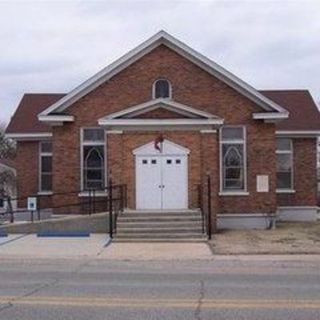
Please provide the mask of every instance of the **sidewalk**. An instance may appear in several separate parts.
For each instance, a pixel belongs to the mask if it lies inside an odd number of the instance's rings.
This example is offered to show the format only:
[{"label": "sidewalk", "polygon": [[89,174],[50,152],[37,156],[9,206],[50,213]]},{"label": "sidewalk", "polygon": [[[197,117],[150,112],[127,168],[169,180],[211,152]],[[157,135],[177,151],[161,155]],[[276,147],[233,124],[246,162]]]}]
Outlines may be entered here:
[{"label": "sidewalk", "polygon": [[44,259],[48,260],[53,259],[87,259],[105,261],[202,261],[285,261],[313,261],[320,266],[320,254],[289,254],[285,253],[281,254],[235,254],[231,255],[225,254],[213,254],[208,243],[116,243],[110,242],[106,235],[102,234],[91,234],[90,237],[52,237],[44,238],[33,235],[21,235],[10,235],[7,237],[0,237],[0,259]]},{"label": "sidewalk", "polygon": [[33,234],[29,235],[18,234],[16,235],[10,235],[7,237],[0,237],[0,259],[3,258],[39,259],[43,258],[50,259],[50,258],[54,259],[59,258],[63,259],[74,258],[86,258],[84,257],[96,258],[104,248],[107,241],[106,235],[100,234],[93,234],[88,237],[69,237],[58,238],[53,237],[43,238]]},{"label": "sidewalk", "polygon": [[181,243],[175,242],[177,243],[112,243],[107,247],[103,251],[98,259],[115,260],[141,260],[145,261],[150,260],[210,260],[214,258],[208,244],[204,243]]}]

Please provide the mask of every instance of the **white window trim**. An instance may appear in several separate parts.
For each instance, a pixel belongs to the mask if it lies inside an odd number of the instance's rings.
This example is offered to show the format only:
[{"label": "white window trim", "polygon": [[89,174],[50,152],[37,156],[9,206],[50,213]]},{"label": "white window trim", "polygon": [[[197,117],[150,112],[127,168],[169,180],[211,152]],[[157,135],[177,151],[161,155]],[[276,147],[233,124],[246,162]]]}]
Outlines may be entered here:
[{"label": "white window trim", "polygon": [[[225,125],[227,126],[222,126],[219,130],[219,150],[220,180],[220,190],[219,195],[222,196],[230,195],[231,196],[244,196],[249,195],[249,193],[247,189],[247,134],[246,127],[242,125]],[[243,175],[244,173],[244,188],[242,189],[236,189],[224,190],[223,187],[223,168],[222,149],[222,145],[224,144],[243,144],[244,148],[244,157],[243,161],[244,169]],[[243,140],[222,140],[222,129],[224,128],[242,128],[243,130]]]},{"label": "white window trim", "polygon": [[[40,141],[39,144],[39,155],[38,159],[39,163],[39,171],[38,182],[39,180],[38,187],[38,194],[43,195],[48,195],[52,194],[53,191],[51,190],[43,190],[42,187],[42,157],[48,156],[49,157],[53,158],[53,152],[42,152],[42,148],[41,147],[43,143],[48,143],[48,142],[52,143],[52,141]],[[53,172],[51,172],[51,177],[53,177]],[[53,162],[53,159],[52,160]]]},{"label": "white window trim", "polygon": [[104,152],[104,184],[106,187],[107,179],[107,160],[106,147],[107,135],[105,129],[104,132],[104,141],[89,141],[85,142],[84,139],[84,130],[89,129],[103,129],[100,127],[82,127],[80,130],[80,182],[80,188],[81,192],[79,193],[79,197],[84,196],[89,194],[88,192],[84,190],[84,180],[83,171],[84,173],[83,148],[85,146],[103,146]]},{"label": "white window trim", "polygon": [[152,99],[160,99],[155,97],[156,89],[155,91],[155,86],[157,82],[157,81],[162,80],[164,80],[168,82],[169,86],[169,97],[165,98],[161,98],[164,99],[172,99],[172,87],[171,83],[168,79],[164,78],[158,78],[160,79],[156,79],[153,83],[152,88]]},{"label": "white window trim", "polygon": [[296,192],[294,189],[286,189],[288,188],[284,189],[286,188],[280,189],[282,188],[278,189],[280,188],[276,189],[276,193],[282,194],[284,193],[288,193],[292,194]]},{"label": "white window trim", "polygon": [[290,188],[276,188],[276,193],[295,193],[294,185],[294,158],[293,143],[292,139],[288,138],[276,138],[279,139],[286,139],[290,140],[290,150],[277,150],[276,148],[276,155],[279,154],[290,154],[291,156],[291,184]]},{"label": "white window trim", "polygon": [[[105,191],[95,191],[95,197],[105,197],[109,194]],[[89,197],[90,194],[89,191],[80,191],[82,192],[78,193],[78,197]],[[91,195],[92,196],[93,196],[92,192]]]}]

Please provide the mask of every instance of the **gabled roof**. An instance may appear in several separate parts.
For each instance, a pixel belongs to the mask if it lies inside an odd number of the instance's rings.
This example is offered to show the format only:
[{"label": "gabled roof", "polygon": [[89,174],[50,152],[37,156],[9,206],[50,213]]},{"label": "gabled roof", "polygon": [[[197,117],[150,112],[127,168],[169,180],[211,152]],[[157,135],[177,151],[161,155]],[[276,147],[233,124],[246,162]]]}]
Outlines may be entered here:
[{"label": "gabled roof", "polygon": [[26,93],[23,97],[18,106],[6,130],[6,134],[17,133],[38,133],[51,132],[51,127],[43,123],[38,120],[37,115],[51,105],[62,98],[66,94],[54,93]]},{"label": "gabled roof", "polygon": [[220,118],[210,113],[199,110],[194,108],[190,106],[185,105],[172,100],[163,98],[154,99],[144,103],[130,107],[115,113],[110,114],[99,120],[122,118],[131,118],[142,114],[159,108],[163,108],[191,118],[201,118],[216,119],[220,119]]},{"label": "gabled roof", "polygon": [[[132,129],[141,128],[139,129],[145,128],[152,130],[162,128],[183,128],[194,129],[203,126],[203,130],[206,127],[216,126],[222,125],[225,120],[214,115],[174,101],[173,100],[160,98],[161,99],[154,99],[144,103],[134,106],[128,108],[115,113],[110,114],[98,120],[99,125],[111,128],[134,128]],[[141,119],[132,118],[159,108],[166,109],[182,115],[182,118],[172,119]],[[183,117],[187,115],[187,119]]]},{"label": "gabled roof", "polygon": [[[320,114],[314,101],[308,90],[263,90],[259,92],[283,106],[291,112],[289,118],[278,123],[277,124],[277,131],[305,131],[309,130],[316,131],[320,131]],[[26,134],[25,139],[30,139],[30,135],[37,135],[42,139],[41,135],[48,137],[51,135],[52,128],[38,121],[37,114],[46,109],[51,104],[67,94],[46,94],[25,94],[19,104],[17,109],[8,126],[6,132],[7,133],[21,137]]]},{"label": "gabled roof", "polygon": [[222,81],[259,105],[264,111],[278,113],[282,114],[285,119],[288,115],[287,111],[276,103],[260,93],[252,87],[240,79],[217,64],[188,46],[164,31],[161,31],[150,38],[93,76],[39,114],[39,120],[49,121],[50,114],[63,112],[67,108],[81,98],[118,73],[160,45],[164,45],[168,47],[197,65]]},{"label": "gabled roof", "polygon": [[309,91],[307,90],[261,90],[260,92],[267,97],[271,99],[282,106],[288,110],[290,114],[289,118],[282,121],[276,124],[277,130],[282,131],[319,131],[320,134],[320,113],[318,108]]}]

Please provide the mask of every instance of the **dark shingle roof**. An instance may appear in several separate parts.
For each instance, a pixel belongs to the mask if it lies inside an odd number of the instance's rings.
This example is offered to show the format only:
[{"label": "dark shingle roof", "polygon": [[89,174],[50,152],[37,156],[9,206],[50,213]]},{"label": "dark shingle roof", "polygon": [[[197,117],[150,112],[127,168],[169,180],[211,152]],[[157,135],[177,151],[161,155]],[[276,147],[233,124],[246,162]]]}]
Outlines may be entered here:
[{"label": "dark shingle roof", "polygon": [[320,113],[315,102],[312,97],[308,90],[263,90],[259,92],[261,93],[281,106],[287,110],[290,114],[288,119],[282,121],[277,124],[277,130],[320,130]]},{"label": "dark shingle roof", "polygon": [[55,102],[62,98],[66,94],[31,94],[29,93],[24,95],[17,108],[6,130],[6,133],[30,133],[51,132],[51,127],[39,121],[38,120],[37,115]]},{"label": "dark shingle roof", "polygon": [[[320,130],[320,114],[316,105],[311,95],[308,90],[262,90],[259,92],[264,95],[289,111],[290,115],[288,119],[282,121],[277,124],[277,130]],[[66,95],[64,94],[25,94],[22,99],[7,128],[6,133],[30,133],[51,132],[51,127],[38,121],[37,115],[51,105]]]}]

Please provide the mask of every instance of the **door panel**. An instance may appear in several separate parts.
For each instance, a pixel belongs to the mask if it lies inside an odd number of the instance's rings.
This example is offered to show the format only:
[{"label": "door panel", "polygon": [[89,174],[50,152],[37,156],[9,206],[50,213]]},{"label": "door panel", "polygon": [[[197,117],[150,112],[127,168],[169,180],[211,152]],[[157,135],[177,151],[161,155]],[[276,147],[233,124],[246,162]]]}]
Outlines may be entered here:
[{"label": "door panel", "polygon": [[187,156],[181,155],[183,156],[136,156],[136,189],[137,209],[186,209],[188,206],[188,187]]},{"label": "door panel", "polygon": [[161,196],[162,198],[161,189],[161,164],[160,162],[161,158],[157,157],[146,157],[140,156],[136,158],[136,189],[137,209],[161,209]]},{"label": "door panel", "polygon": [[187,198],[188,193],[187,186],[187,156],[165,156],[162,160],[162,183],[163,187],[162,192],[162,209],[184,209],[188,207]]}]

